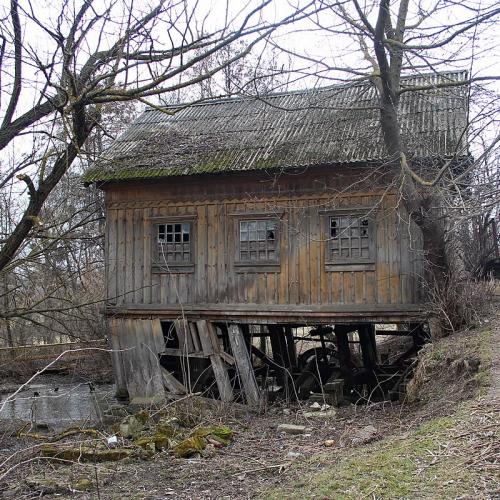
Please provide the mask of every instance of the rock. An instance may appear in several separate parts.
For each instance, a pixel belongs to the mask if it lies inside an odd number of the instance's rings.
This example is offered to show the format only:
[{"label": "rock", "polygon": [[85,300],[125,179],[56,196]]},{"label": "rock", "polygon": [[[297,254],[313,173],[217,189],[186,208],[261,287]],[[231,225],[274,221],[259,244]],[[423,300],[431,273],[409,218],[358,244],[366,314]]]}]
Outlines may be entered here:
[{"label": "rock", "polygon": [[298,452],[290,451],[289,451],[286,456],[287,460],[288,459],[294,460],[303,456],[303,454]]},{"label": "rock", "polygon": [[207,444],[206,440],[204,438],[197,436],[193,436],[182,441],[173,447],[172,451],[176,457],[181,458],[187,458],[200,453],[206,448]]},{"label": "rock", "polygon": [[369,425],[355,431],[351,439],[352,444],[357,445],[365,444],[373,441],[380,438],[378,431],[374,426]]},{"label": "rock", "polygon": [[335,417],[337,413],[335,409],[328,409],[330,410],[323,411],[319,411],[307,412],[303,413],[304,418],[330,418]]},{"label": "rock", "polygon": [[328,439],[324,441],[324,446],[327,447],[331,447],[335,445],[335,441],[332,439]]},{"label": "rock", "polygon": [[308,408],[312,411],[320,411],[322,407],[319,402],[315,402]]},{"label": "rock", "polygon": [[129,449],[121,448],[98,450],[93,447],[76,446],[76,447],[57,446],[55,445],[47,444],[40,447],[41,455],[45,457],[49,457],[63,461],[80,462],[94,462],[117,461],[122,460],[132,455],[133,450]]},{"label": "rock", "polygon": [[25,482],[31,489],[37,492],[40,496],[45,495],[64,494],[70,492],[70,488],[63,483],[51,478],[32,476],[26,478]]},{"label": "rock", "polygon": [[76,491],[88,491],[92,489],[93,485],[92,481],[86,478],[82,478],[78,480],[73,484],[72,485],[72,489]]},{"label": "rock", "polygon": [[123,437],[128,438],[134,438],[138,437],[139,433],[144,429],[144,422],[135,415],[126,416],[122,421],[119,426],[120,433]]},{"label": "rock", "polygon": [[233,431],[227,427],[222,426],[218,427],[201,427],[197,429],[193,432],[191,436],[195,437],[212,438],[210,439],[216,442],[211,444],[219,443],[222,446],[227,446],[230,442],[233,435]]},{"label": "rock", "polygon": [[284,432],[284,433],[296,435],[297,434],[303,434],[307,431],[307,427],[302,425],[284,424],[279,424],[277,428],[278,432]]}]

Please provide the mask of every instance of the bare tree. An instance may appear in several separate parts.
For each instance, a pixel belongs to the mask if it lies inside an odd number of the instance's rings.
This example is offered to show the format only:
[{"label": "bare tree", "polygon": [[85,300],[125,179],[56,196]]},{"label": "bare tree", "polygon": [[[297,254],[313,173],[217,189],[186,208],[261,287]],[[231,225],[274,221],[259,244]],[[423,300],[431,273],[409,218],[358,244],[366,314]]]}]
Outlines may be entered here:
[{"label": "bare tree", "polygon": [[[498,154],[499,135],[495,124],[498,116],[498,94],[494,87],[487,86],[500,78],[491,68],[495,55],[487,50],[491,48],[491,29],[497,29],[500,12],[497,2],[450,2],[443,0],[430,2],[403,0],[369,0],[362,3],[357,0],[343,2],[320,0],[319,4],[324,8],[321,13],[310,17],[315,29],[334,47],[331,54],[314,54],[283,44],[279,46],[296,59],[306,60],[315,66],[314,75],[323,80],[349,82],[369,81],[377,88],[379,119],[388,164],[400,191],[402,202],[413,220],[421,228],[428,261],[436,283],[445,288],[450,269],[447,253],[446,224],[440,214],[450,215],[450,209],[460,217],[474,214],[474,210],[498,201],[498,177],[495,185],[486,187],[490,194],[489,203],[485,203],[485,189],[474,191],[483,198],[471,200],[471,190],[464,196],[464,186],[470,187],[478,177],[477,172],[485,166],[484,160]],[[468,126],[463,128],[463,137],[452,156],[434,157],[424,166],[414,147],[407,139],[401,117],[400,103],[403,94],[427,91],[452,91],[460,88],[472,105]],[[467,70],[467,78],[423,85],[408,85],[402,77],[409,74],[432,74],[451,69]],[[476,148],[478,137],[483,139],[482,147]],[[474,160],[468,147],[473,147]]]},{"label": "bare tree", "polygon": [[[14,152],[21,143],[26,154],[16,155],[15,161],[0,177],[0,188],[13,187],[16,179],[24,182],[30,199],[11,233],[4,237],[0,251],[0,271],[12,266],[14,256],[22,254],[22,247],[31,231],[42,223],[39,215],[48,196],[77,157],[81,155],[93,130],[104,125],[100,118],[103,104],[136,100],[148,103],[158,96],[210,78],[235,61],[247,55],[253,47],[279,27],[302,17],[313,8],[311,3],[272,23],[263,20],[265,10],[272,0],[265,0],[253,7],[247,7],[233,15],[227,5],[223,22],[210,21],[207,13],[198,13],[199,2],[159,2],[157,6],[145,12],[133,2],[96,2],[89,0],[62,3],[59,11],[46,13],[31,1],[11,0],[8,21],[1,26],[2,49],[0,54],[2,98],[6,105],[0,131],[0,150]],[[205,59],[218,53],[237,40],[245,40],[237,52],[229,54],[204,73],[189,78],[188,70]],[[195,30],[198,22],[212,23],[211,29]]]}]

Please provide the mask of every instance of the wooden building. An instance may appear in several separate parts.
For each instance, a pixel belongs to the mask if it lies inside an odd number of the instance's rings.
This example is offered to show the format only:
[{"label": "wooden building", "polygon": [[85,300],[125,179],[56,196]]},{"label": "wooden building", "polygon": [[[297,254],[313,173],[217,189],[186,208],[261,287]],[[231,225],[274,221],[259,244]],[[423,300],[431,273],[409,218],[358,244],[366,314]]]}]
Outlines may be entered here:
[{"label": "wooden building", "polygon": [[[221,399],[230,400],[236,395],[231,380],[232,368],[248,403],[258,403],[261,391],[255,369],[256,361],[292,372],[298,367],[294,343],[298,327],[314,327],[323,346],[328,335],[333,333],[344,378],[350,378],[347,333],[357,329],[363,349],[364,369],[379,365],[374,348],[374,324],[385,323],[420,325],[425,319],[423,250],[420,232],[403,208],[397,183],[387,165],[378,120],[374,86],[367,82],[347,85],[269,95],[259,98],[229,98],[192,105],[147,110],[117,139],[84,179],[105,190],[107,227],[106,238],[107,315],[110,321],[117,384],[133,399],[164,397],[164,388],[177,394],[193,389],[210,366]],[[464,131],[466,126],[467,96],[463,86],[441,87],[443,83],[464,80],[464,72],[404,78],[402,86],[419,86],[428,90],[404,93],[401,100],[402,127],[408,154],[422,159],[422,168],[464,154]],[[250,336],[269,337],[273,353],[256,347]]]}]

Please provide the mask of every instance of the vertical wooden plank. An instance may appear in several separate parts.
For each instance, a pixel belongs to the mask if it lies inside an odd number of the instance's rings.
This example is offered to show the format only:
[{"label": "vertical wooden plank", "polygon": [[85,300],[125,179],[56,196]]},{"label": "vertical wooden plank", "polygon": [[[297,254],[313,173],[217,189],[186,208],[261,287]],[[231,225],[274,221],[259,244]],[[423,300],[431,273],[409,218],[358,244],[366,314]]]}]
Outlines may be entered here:
[{"label": "vertical wooden plank", "polygon": [[134,303],[138,304],[143,302],[143,285],[144,263],[144,254],[143,241],[144,227],[142,217],[142,211],[139,209],[135,209],[133,222],[134,230]]},{"label": "vertical wooden plank", "polygon": [[134,289],[134,276],[135,266],[134,262],[135,258],[134,251],[134,209],[127,209],[125,212],[125,224],[126,228],[125,239],[125,266],[124,270],[125,274],[125,278],[124,297],[125,303],[133,302],[135,294]]},{"label": "vertical wooden plank", "polygon": [[205,204],[197,207],[198,218],[197,219],[197,235],[196,239],[197,257],[197,262],[195,266],[196,282],[196,302],[206,303],[208,298],[207,293],[208,288],[207,277],[207,208]]},{"label": "vertical wooden plank", "polygon": [[150,208],[143,208],[143,219],[142,221],[144,230],[143,231],[143,284],[142,282],[143,290],[143,304],[152,304],[151,296],[152,297],[151,291],[152,283],[151,277],[152,265],[152,261],[151,256],[152,248],[151,235],[153,230],[150,215],[151,211]]},{"label": "vertical wooden plank", "polygon": [[390,217],[388,218],[389,228],[389,253],[390,283],[390,299],[392,304],[397,304],[401,303],[401,289],[400,276],[401,270],[400,259],[401,229],[394,204],[395,201],[393,196],[389,196],[390,206]]},{"label": "vertical wooden plank", "polygon": [[376,290],[377,292],[375,271],[365,271],[366,283],[366,303],[373,304],[377,303]]},{"label": "vertical wooden plank", "polygon": [[[160,369],[160,374],[163,383],[172,394],[184,394],[188,392],[184,385],[175,378],[171,373],[166,370],[163,366],[159,365]],[[151,322],[152,342],[155,347],[155,349],[158,353],[163,352],[165,345],[160,319],[153,319]]]},{"label": "vertical wooden plank", "polygon": [[258,406],[261,401],[261,396],[259,388],[256,381],[250,357],[240,325],[232,324],[228,328],[228,334],[232,351],[235,361],[237,371],[244,391],[247,404],[254,406]]},{"label": "vertical wooden plank", "polygon": [[310,264],[310,259],[309,244],[310,240],[309,229],[309,218],[307,205],[301,203],[297,208],[297,236],[296,240],[297,248],[297,264],[298,272],[297,295],[298,304],[310,304],[311,301],[310,296],[310,277],[311,273]]},{"label": "vertical wooden plank", "polygon": [[134,320],[134,326],[136,331],[137,353],[138,357],[137,362],[138,373],[141,377],[141,394],[136,397],[131,399],[132,403],[160,401],[164,399],[165,395],[163,384],[163,379],[160,368],[159,359],[159,352],[157,349],[156,342],[153,336],[151,320]]},{"label": "vertical wooden plank", "polygon": [[388,224],[387,220],[388,216],[386,205],[386,201],[385,199],[381,201],[382,209],[378,212],[377,221],[377,263],[376,267],[377,279],[377,295],[379,303],[384,304],[390,303],[390,293],[389,289],[390,279],[390,270],[388,262],[388,236],[387,232]]},{"label": "vertical wooden plank", "polygon": [[117,210],[108,210],[107,217],[107,249],[108,251],[106,256],[107,270],[106,268],[107,276],[107,296],[108,302],[115,304],[117,300],[117,246],[118,241],[117,226],[118,222],[117,217]]},{"label": "vertical wooden plank", "polygon": [[217,247],[216,251],[217,257],[217,303],[223,303],[228,301],[227,292],[227,264],[228,254],[226,242],[227,240],[227,228],[226,230],[227,223],[225,209],[225,205],[221,203],[216,204],[217,209],[216,214],[218,224],[217,241]]},{"label": "vertical wooden plank", "polygon": [[221,400],[225,402],[229,402],[233,400],[233,393],[231,383],[226,366],[219,353],[219,344],[215,330],[212,324],[204,320],[201,320],[196,323],[198,330],[204,353],[209,355],[219,391]]},{"label": "vertical wooden plank", "polygon": [[289,304],[289,266],[290,258],[289,254],[290,242],[290,230],[291,232],[290,224],[291,210],[289,204],[286,202],[282,201],[286,213],[280,223],[280,264],[281,272],[279,273],[279,277],[278,300],[279,304]]},{"label": "vertical wooden plank", "polygon": [[317,202],[310,201],[307,214],[310,231],[309,253],[310,285],[310,302],[313,304],[321,304],[321,292],[320,288],[321,280],[320,255],[320,240],[321,238],[319,224],[320,221],[318,211]]},{"label": "vertical wooden plank", "polygon": [[117,304],[122,304],[125,302],[125,298],[124,294],[125,290],[126,262],[126,227],[125,210],[117,210],[117,234],[118,238],[117,255]]},{"label": "vertical wooden plank", "polygon": [[298,225],[298,210],[294,203],[290,205],[289,218],[288,247],[287,251],[288,255],[288,280],[289,298],[288,300],[289,304],[298,304],[299,300],[298,287],[299,289],[298,262],[298,251],[300,243],[300,236],[297,225]]},{"label": "vertical wooden plank", "polygon": [[344,280],[342,272],[331,272],[331,289],[332,303],[337,304],[344,303],[344,292],[343,294],[344,286]]},{"label": "vertical wooden plank", "polygon": [[359,304],[365,302],[366,297],[364,283],[364,272],[355,272],[351,274],[355,275],[354,276],[354,302]]},{"label": "vertical wooden plank", "polygon": [[193,322],[188,322],[190,336],[192,341],[193,347],[194,352],[199,352],[203,351],[201,341],[197,327],[197,325]]},{"label": "vertical wooden plank", "polygon": [[123,361],[123,356],[120,338],[123,328],[123,320],[118,318],[111,318],[109,321],[110,331],[109,344],[110,344],[112,364],[115,377],[116,389],[116,395],[124,397],[122,396],[128,395],[127,382]]},{"label": "vertical wooden plank", "polygon": [[217,219],[217,206],[213,204],[209,204],[207,207],[207,278],[208,282],[207,291],[207,302],[212,303],[217,302],[218,279],[217,272],[217,242],[219,235],[219,225]]},{"label": "vertical wooden plank", "polygon": [[194,352],[194,346],[191,337],[189,328],[188,323],[186,319],[181,318],[174,321],[175,327],[179,341],[179,347],[185,354]]}]

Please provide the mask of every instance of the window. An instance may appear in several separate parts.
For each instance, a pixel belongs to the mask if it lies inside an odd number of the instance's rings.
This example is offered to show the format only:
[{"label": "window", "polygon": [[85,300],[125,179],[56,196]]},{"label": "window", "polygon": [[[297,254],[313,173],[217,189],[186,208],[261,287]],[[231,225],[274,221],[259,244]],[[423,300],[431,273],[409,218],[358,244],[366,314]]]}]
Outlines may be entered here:
[{"label": "window", "polygon": [[271,263],[276,264],[279,260],[279,254],[278,221],[274,219],[239,220],[239,245],[237,259],[240,263],[258,264],[265,263]]},{"label": "window", "polygon": [[327,254],[326,260],[328,264],[357,264],[370,263],[374,262],[374,254],[375,250],[374,241],[374,222],[372,217],[364,214],[354,214],[339,213],[331,214],[327,219],[328,223]]},{"label": "window", "polygon": [[157,254],[157,264],[160,265],[163,263],[179,265],[192,264],[193,260],[192,241],[192,224],[189,222],[176,222],[168,223],[164,223],[156,224],[155,238]]}]

